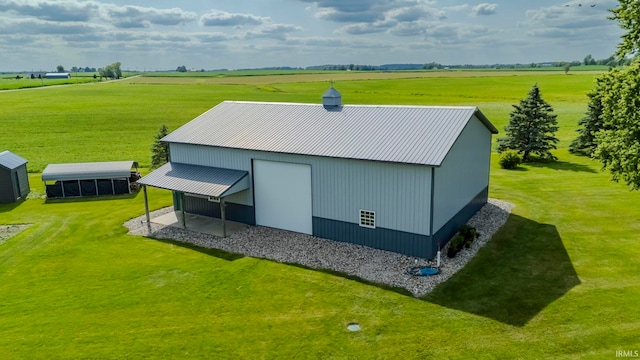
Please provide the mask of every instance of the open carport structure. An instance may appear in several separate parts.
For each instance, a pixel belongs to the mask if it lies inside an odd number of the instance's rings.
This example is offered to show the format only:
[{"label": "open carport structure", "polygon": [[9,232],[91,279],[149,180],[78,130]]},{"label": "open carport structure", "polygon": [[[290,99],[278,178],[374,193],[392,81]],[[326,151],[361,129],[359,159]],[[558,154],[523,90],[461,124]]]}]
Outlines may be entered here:
[{"label": "open carport structure", "polygon": [[46,167],[42,174],[42,179],[45,185],[47,197],[52,198],[111,195],[127,194],[131,193],[131,183],[135,181],[139,178],[138,165],[136,161],[120,161],[116,162],[95,162],[85,163],[51,164]]}]

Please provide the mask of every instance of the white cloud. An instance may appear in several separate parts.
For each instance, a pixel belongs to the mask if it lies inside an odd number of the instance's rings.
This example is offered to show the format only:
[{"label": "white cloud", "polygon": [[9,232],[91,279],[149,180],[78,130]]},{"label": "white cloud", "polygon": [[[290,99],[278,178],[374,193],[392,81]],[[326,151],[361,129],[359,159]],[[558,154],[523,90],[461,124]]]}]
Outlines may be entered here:
[{"label": "white cloud", "polygon": [[11,0],[0,2],[0,12],[10,13],[21,17],[34,18],[56,22],[84,22],[100,20],[112,24],[117,27],[130,28],[136,28],[147,27],[151,25],[178,25],[193,21],[197,18],[195,13],[182,10],[178,8],[162,9],[129,5],[121,6],[110,3],[104,3],[96,1],[63,0],[57,1],[43,0],[29,1]]},{"label": "white cloud", "polygon": [[253,25],[260,25],[271,21],[271,18],[267,17],[261,17],[249,14],[245,14],[231,13],[218,10],[213,10],[208,13],[203,15],[200,19],[200,23],[205,26],[230,26]]},{"label": "white cloud", "polygon": [[284,24],[269,24],[250,31],[245,32],[244,37],[248,39],[259,38],[268,38],[280,40],[285,40],[288,34],[292,32],[303,31],[302,27],[296,25]]},{"label": "white cloud", "polygon": [[[325,20],[342,23],[368,23],[381,22],[393,18],[398,18],[402,21],[413,21],[426,16],[432,16],[434,12],[440,12],[435,10],[435,1],[421,0],[354,0],[350,1],[332,0],[298,0],[298,1],[315,5],[319,9],[316,13],[316,17]],[[405,20],[401,20],[404,15]]]},{"label": "white cloud", "polygon": [[575,0],[565,4],[539,8],[526,11],[526,19],[522,24],[527,30],[527,34],[531,36],[572,39],[579,38],[590,38],[596,36],[600,36],[604,34],[611,35],[616,32],[615,27],[613,22],[607,18],[610,14],[607,9],[608,5],[615,6],[616,0],[606,0],[602,1],[595,7],[584,5],[579,0]]},{"label": "white cloud", "polygon": [[481,3],[476,6],[474,6],[472,10],[474,15],[477,16],[481,16],[492,15],[496,13],[498,6],[498,4]]},{"label": "white cloud", "polygon": [[26,1],[11,0],[0,2],[0,12],[7,12],[23,16],[35,17],[43,20],[58,21],[62,22],[67,21],[88,21],[92,16],[97,11],[101,4],[97,2],[93,1],[80,2],[67,0],[55,1],[44,0],[38,1]]},{"label": "white cloud", "polygon": [[169,26],[182,24],[195,21],[197,17],[196,13],[184,11],[178,8],[166,9],[159,9],[127,5],[122,7],[109,4],[101,5],[102,14],[106,14],[107,20],[111,22],[117,27],[147,27],[151,24]]},{"label": "white cloud", "polygon": [[343,33],[355,35],[362,34],[368,34],[375,33],[384,32],[388,30],[397,24],[397,22],[389,20],[390,21],[382,21],[371,23],[361,23],[351,24],[344,26],[340,28],[335,32],[339,33]]}]

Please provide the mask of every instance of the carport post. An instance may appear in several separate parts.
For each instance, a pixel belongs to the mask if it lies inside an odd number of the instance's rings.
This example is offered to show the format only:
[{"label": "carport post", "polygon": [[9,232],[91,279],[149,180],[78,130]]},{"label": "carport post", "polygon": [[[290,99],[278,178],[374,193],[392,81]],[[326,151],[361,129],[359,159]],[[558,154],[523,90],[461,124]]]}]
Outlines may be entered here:
[{"label": "carport post", "polygon": [[147,189],[146,185],[143,185],[144,200],[145,208],[145,212],[147,225],[150,230],[150,219],[149,206],[148,202]]},{"label": "carport post", "polygon": [[226,204],[224,198],[221,198],[220,201],[221,215],[222,225],[223,237],[227,238],[226,237]]}]

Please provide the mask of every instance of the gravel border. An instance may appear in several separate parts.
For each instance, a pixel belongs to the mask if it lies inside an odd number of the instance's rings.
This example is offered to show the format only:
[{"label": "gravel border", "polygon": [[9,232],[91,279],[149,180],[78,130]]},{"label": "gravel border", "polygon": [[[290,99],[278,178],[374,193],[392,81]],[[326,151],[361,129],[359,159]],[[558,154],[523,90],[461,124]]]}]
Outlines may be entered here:
[{"label": "gravel border", "polygon": [[[421,277],[407,275],[406,271],[409,267],[435,265],[435,261],[430,262],[424,259],[342,242],[328,240],[304,234],[259,226],[253,226],[224,238],[195,232],[179,228],[152,223],[150,232],[145,221],[145,215],[129,220],[123,225],[129,229],[129,234],[180,241],[206,248],[213,248],[257,258],[263,258],[281,262],[300,264],[311,268],[332,270],[369,281],[405,289],[417,297],[421,297],[432,291],[436,285],[445,281],[466,265],[471,258],[490,240],[495,233],[506,221],[514,205],[501,200],[489,199],[488,203],[467,223],[476,228],[480,235],[472,244],[469,249],[462,249],[454,259],[449,259],[446,255],[448,244],[442,249],[440,274],[435,276]],[[150,213],[152,218],[171,212],[174,207],[168,207]]]}]

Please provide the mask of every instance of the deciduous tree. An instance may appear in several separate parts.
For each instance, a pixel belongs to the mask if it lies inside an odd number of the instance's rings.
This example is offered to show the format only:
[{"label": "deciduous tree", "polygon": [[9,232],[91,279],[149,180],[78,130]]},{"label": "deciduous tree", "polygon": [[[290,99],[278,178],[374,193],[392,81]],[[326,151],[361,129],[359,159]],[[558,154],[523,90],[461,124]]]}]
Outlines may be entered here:
[{"label": "deciduous tree", "polygon": [[609,170],[612,175],[612,180],[617,181],[622,180],[635,190],[640,189],[640,84],[637,80],[640,76],[640,61],[636,60],[634,63],[622,70],[615,69],[600,78],[601,88],[601,129],[595,133],[595,140],[597,144],[593,156],[602,162],[605,169]]},{"label": "deciduous tree", "polygon": [[619,4],[616,8],[610,10],[613,15],[609,19],[616,20],[621,28],[626,31],[621,37],[621,41],[618,45],[616,55],[619,58],[623,58],[629,55],[634,55],[638,53],[640,49],[640,2],[633,0],[618,0]]},{"label": "deciduous tree", "polygon": [[640,50],[640,2],[632,0],[619,0],[619,5],[612,12],[610,19],[616,20],[621,28],[625,31],[617,48],[616,55],[620,61],[628,60],[630,56],[635,56],[635,60],[628,66],[621,70],[615,69],[601,76],[598,83],[601,89],[596,88],[600,96],[602,128],[595,133],[596,146],[593,156],[602,162],[604,167],[612,174],[612,180],[617,181],[622,180],[634,190],[640,189],[640,84],[637,80],[640,76],[640,60],[637,56]]},{"label": "deciduous tree", "polygon": [[98,69],[99,75],[106,78],[113,79],[118,79],[122,77],[121,66],[121,62],[117,62],[112,64],[108,65],[104,68],[102,68]]},{"label": "deciduous tree", "polygon": [[534,85],[525,99],[521,100],[518,105],[513,105],[514,109],[511,113],[509,124],[505,127],[506,137],[498,139],[499,144],[498,152],[502,152],[510,149],[522,154],[523,161],[531,161],[531,154],[537,155],[540,159],[549,160],[556,160],[556,157],[551,154],[550,149],[556,149],[557,139],[554,134],[558,129],[556,117],[558,116],[553,113],[553,109],[547,102],[542,99],[540,91],[537,85]]}]

